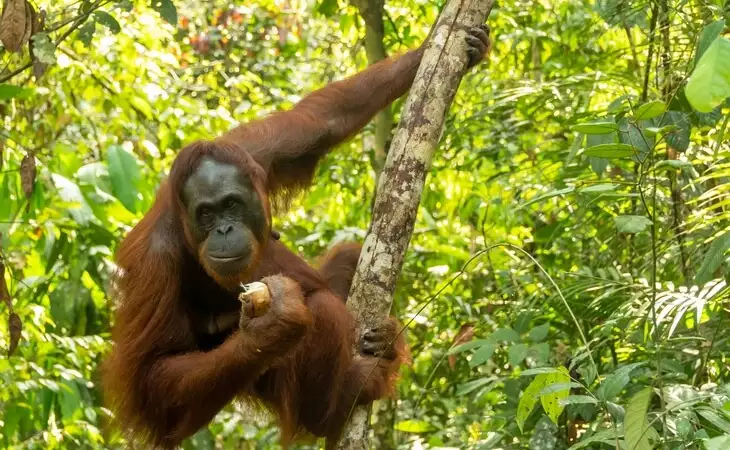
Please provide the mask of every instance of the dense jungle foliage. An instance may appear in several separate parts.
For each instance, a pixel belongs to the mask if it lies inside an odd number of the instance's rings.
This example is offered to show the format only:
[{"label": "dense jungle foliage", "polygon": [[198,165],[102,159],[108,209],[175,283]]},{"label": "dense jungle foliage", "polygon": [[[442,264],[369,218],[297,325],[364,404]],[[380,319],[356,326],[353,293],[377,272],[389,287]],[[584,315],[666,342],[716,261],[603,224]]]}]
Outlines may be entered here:
[{"label": "dense jungle foliage", "polygon": [[[373,420],[374,448],[721,450],[730,449],[730,235],[730,2],[723,0],[499,0],[489,19],[495,44],[489,61],[463,79],[428,177],[415,230],[396,292],[394,311],[407,326],[413,361],[402,373],[397,400],[378,402]],[[417,46],[426,37],[443,3],[437,0],[386,0],[383,8],[378,0],[210,0],[5,0],[0,37],[0,346],[0,447],[14,449],[126,449],[124,438],[111,426],[99,384],[99,366],[109,348],[114,305],[109,293],[115,251],[122,237],[147,211],[178,150],[190,141],[217,136],[234,125],[292,105],[305,93],[360,70],[379,57],[371,45],[381,43],[390,55]],[[275,224],[286,244],[311,259],[341,240],[362,240],[369,224],[371,202],[383,156],[375,122],[320,164],[315,187],[278,214]],[[246,405],[229,405],[209,427],[184,443],[186,449],[279,449],[270,418]],[[383,34],[364,26],[367,7],[383,20]],[[397,122],[400,100],[392,110]]]}]

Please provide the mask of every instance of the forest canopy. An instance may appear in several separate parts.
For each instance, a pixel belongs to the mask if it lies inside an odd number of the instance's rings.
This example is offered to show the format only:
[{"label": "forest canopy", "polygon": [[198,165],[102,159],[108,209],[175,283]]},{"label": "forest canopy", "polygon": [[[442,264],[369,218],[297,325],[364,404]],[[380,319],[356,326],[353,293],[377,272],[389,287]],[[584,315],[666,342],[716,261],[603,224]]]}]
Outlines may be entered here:
[{"label": "forest canopy", "polygon": [[[496,3],[489,18],[493,48],[488,60],[465,75],[449,111],[442,136],[428,172],[414,231],[397,284],[392,312],[404,325],[413,363],[402,369],[395,399],[376,401],[371,422],[372,448],[722,450],[730,448],[730,264],[730,2],[654,0],[519,0]],[[411,50],[425,41],[445,2],[418,0],[213,0],[4,0],[0,26],[0,342],[0,446],[13,449],[128,449],[102,393],[100,366],[110,351],[115,308],[112,279],[119,243],[149,209],[179,150],[195,140],[216,138],[237,125],[291,107],[306,94],[389,56]],[[310,261],[342,241],[363,241],[369,228],[377,185],[405,96],[318,164],[313,187],[277,209],[273,225],[283,243]],[[277,449],[279,432],[270,416],[249,404],[232,403],[182,446],[186,449]],[[295,448],[321,448],[314,439]]]}]

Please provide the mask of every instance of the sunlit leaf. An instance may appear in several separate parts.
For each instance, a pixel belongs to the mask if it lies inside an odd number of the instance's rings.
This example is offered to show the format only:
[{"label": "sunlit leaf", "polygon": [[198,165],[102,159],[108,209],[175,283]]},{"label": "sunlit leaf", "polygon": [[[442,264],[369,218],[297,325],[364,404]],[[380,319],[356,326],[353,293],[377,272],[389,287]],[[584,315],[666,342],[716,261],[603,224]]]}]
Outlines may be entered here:
[{"label": "sunlit leaf", "polygon": [[616,227],[619,232],[632,233],[638,233],[643,231],[652,224],[651,220],[644,216],[632,215],[614,216]]},{"label": "sunlit leaf", "polygon": [[570,395],[559,402],[563,405],[578,404],[597,404],[598,400],[593,397],[588,396],[584,395]]},{"label": "sunlit leaf", "polygon": [[696,65],[709,47],[722,33],[725,27],[725,19],[720,19],[704,27],[700,35],[697,50],[695,54],[694,63]]},{"label": "sunlit leaf", "polygon": [[603,135],[612,133],[618,129],[616,123],[607,121],[605,122],[596,122],[577,124],[570,127],[571,130],[576,132],[581,133],[588,135]]},{"label": "sunlit leaf", "polygon": [[511,366],[517,366],[522,363],[526,356],[527,356],[528,348],[525,344],[519,343],[509,346],[508,353],[508,360]]},{"label": "sunlit leaf", "polygon": [[652,446],[649,440],[648,428],[650,427],[647,415],[649,404],[654,392],[653,387],[647,387],[637,393],[632,397],[627,405],[624,422],[625,437],[628,448],[632,450],[652,450]]},{"label": "sunlit leaf", "polygon": [[665,112],[665,106],[663,102],[657,100],[645,103],[641,105],[636,108],[633,115],[635,120],[644,120],[653,118],[658,116]]},{"label": "sunlit leaf", "polygon": [[686,96],[692,107],[701,112],[707,113],[730,97],[730,40],[720,36],[712,42],[700,59],[685,88]]},{"label": "sunlit leaf", "polygon": [[610,144],[603,144],[585,149],[583,153],[587,156],[591,156],[605,158],[629,158],[635,155],[635,149],[630,145],[618,143],[612,143]]},{"label": "sunlit leaf", "polygon": [[139,179],[139,169],[137,160],[133,155],[117,145],[111,145],[107,151],[107,161],[110,179],[114,196],[131,212],[136,212],[137,208],[137,183]]},{"label": "sunlit leaf", "polygon": [[429,431],[433,428],[429,423],[425,421],[412,419],[398,422],[395,425],[395,429],[399,431],[410,433],[421,433]]}]

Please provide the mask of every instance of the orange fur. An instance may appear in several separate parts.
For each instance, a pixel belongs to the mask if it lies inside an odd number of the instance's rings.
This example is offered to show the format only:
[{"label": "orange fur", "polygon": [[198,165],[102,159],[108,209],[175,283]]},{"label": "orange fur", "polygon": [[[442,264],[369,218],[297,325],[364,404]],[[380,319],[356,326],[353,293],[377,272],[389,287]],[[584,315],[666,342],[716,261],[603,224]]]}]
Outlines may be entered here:
[{"label": "orange fur", "polygon": [[[306,432],[336,440],[353,404],[364,404],[392,392],[396,373],[407,352],[403,341],[398,341],[394,361],[353,354],[355,322],[342,300],[347,294],[356,262],[354,247],[329,254],[319,272],[276,240],[270,240],[270,196],[283,198],[309,184],[317,162],[331,148],[356,132],[384,107],[405,92],[413,80],[421,55],[421,49],[384,61],[351,78],[333,84],[306,97],[295,108],[236,128],[218,140],[196,142],[184,148],[175,160],[168,180],[161,185],[154,205],[121,244],[117,254],[119,273],[115,279],[114,293],[118,304],[112,336],[115,345],[103,366],[103,386],[118,423],[132,440],[172,449],[209,422],[229,402],[239,396],[259,401],[278,414],[284,445]],[[265,209],[268,221],[256,248],[256,264],[234,278],[220,278],[200,259],[186,216],[180,191],[204,156],[236,166],[249,177]],[[203,334],[211,317],[240,310],[234,284],[262,279],[269,283],[276,308],[236,329],[212,336]]]}]

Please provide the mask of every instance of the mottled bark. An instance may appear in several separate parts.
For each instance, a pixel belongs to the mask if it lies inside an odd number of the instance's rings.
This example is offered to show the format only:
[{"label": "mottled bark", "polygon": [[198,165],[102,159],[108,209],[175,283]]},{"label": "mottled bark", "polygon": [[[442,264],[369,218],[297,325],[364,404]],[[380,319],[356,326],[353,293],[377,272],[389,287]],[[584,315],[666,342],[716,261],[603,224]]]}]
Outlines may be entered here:
[{"label": "mottled bark", "polygon": [[[364,244],[348,301],[348,308],[358,317],[361,329],[375,326],[390,309],[393,295],[413,229],[427,172],[435,149],[441,136],[446,115],[467,67],[466,29],[483,24],[492,7],[492,0],[451,0],[443,10],[432,32],[414,82],[404,106],[401,121],[396,132],[379,180],[371,225]],[[345,450],[365,450],[370,448],[368,436],[369,408],[356,408],[339,444],[339,448]]]}]

